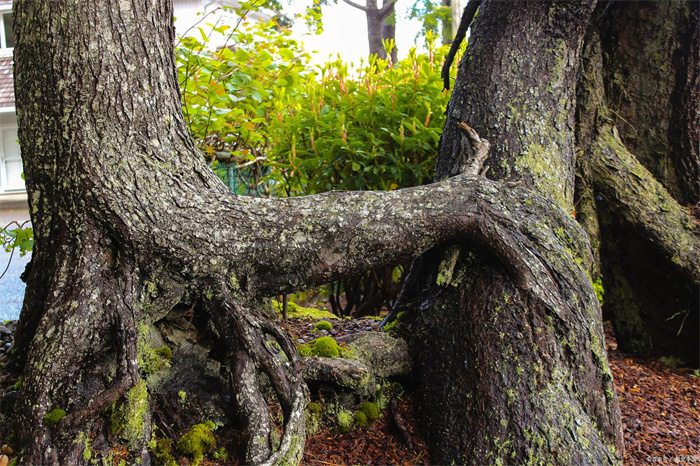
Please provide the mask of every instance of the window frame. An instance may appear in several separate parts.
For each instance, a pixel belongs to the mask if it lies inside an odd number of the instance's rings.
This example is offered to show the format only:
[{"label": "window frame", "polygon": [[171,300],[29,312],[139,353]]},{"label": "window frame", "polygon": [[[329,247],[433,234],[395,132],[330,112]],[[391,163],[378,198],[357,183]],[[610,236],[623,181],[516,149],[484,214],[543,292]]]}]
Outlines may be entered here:
[{"label": "window frame", "polygon": [[[17,138],[18,126],[15,124],[0,124],[0,194],[22,193],[26,192],[26,185],[24,180],[22,180],[22,187],[9,188],[9,182],[6,162],[8,161],[7,152],[5,145],[5,131],[14,130],[15,138]],[[20,148],[19,157],[19,161],[22,165],[21,150]],[[12,161],[16,161],[16,159],[12,157]]]},{"label": "window frame", "polygon": [[6,47],[6,35],[4,17],[7,14],[12,14],[12,7],[6,5],[0,7],[0,56],[4,56],[11,55],[14,47]]}]

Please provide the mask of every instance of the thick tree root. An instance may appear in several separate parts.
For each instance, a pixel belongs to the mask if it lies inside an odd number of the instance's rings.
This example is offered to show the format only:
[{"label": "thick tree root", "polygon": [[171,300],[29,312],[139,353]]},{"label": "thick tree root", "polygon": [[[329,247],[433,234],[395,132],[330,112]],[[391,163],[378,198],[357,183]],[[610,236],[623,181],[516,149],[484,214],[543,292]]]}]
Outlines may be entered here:
[{"label": "thick tree root", "polygon": [[[272,465],[280,463],[296,464],[300,461],[305,441],[305,408],[308,396],[307,389],[300,372],[301,366],[296,349],[286,333],[252,307],[244,305],[223,291],[217,300],[218,308],[214,321],[232,353],[231,360],[231,385],[235,395],[238,414],[246,426],[246,462],[258,465]],[[276,399],[282,409],[283,419],[282,433],[278,449],[273,444],[273,432],[276,427],[261,386],[260,373],[265,374],[273,387]]]},{"label": "thick tree root", "polygon": [[696,283],[700,283],[700,224],[686,211],[639,161],[626,148],[620,139],[614,127],[607,125],[600,130],[591,148],[590,167],[596,192],[604,197],[613,210],[623,216],[626,221],[646,237],[688,277]]}]

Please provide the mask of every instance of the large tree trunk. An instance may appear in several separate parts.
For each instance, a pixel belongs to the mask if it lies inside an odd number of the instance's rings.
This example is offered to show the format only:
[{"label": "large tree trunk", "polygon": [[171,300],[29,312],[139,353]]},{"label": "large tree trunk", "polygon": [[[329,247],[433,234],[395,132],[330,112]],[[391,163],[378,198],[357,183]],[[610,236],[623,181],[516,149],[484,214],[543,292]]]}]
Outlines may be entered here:
[{"label": "large tree trunk", "polygon": [[700,120],[700,81],[698,64],[700,9],[697,2],[679,1],[664,2],[616,2],[606,9],[601,9],[591,30],[586,53],[586,70],[580,88],[582,106],[579,110],[578,139],[584,155],[580,162],[582,184],[589,187],[581,190],[585,214],[581,221],[592,236],[599,237],[601,272],[605,293],[604,313],[612,322],[621,349],[646,356],[670,356],[697,367],[699,360],[700,261],[697,243],[697,222],[689,214],[700,201],[700,158],[698,147]]},{"label": "large tree trunk", "polygon": [[[601,312],[586,273],[593,267],[588,255],[580,251],[549,263],[551,285],[541,285],[550,293],[560,296],[556,304],[547,305],[520,284],[497,257],[456,244],[449,248],[436,248],[414,264],[399,306],[418,372],[417,407],[420,425],[431,449],[431,460],[445,464],[609,464],[619,462],[623,451],[619,410],[604,346]],[[544,219],[530,227],[521,222],[518,229],[527,239],[544,235],[563,248],[579,232],[573,219],[575,158],[574,129],[575,90],[581,48],[594,2],[482,2],[450,101],[437,164],[437,177],[441,179],[461,172],[471,161],[459,123],[464,120],[492,144],[486,164],[488,177],[513,181],[537,191],[552,202],[551,208],[568,221],[556,228]],[[567,268],[577,269],[580,279],[565,278]],[[502,206],[505,216],[512,217],[508,204]]]},{"label": "large tree trunk", "polygon": [[[293,343],[266,311],[264,297],[314,286],[408,258],[451,240],[479,246],[507,275],[493,275],[505,307],[534,314],[532,327],[517,327],[521,333],[544,344],[538,353],[518,339],[511,345],[530,366],[500,368],[510,377],[535,369],[536,376],[520,379],[509,392],[494,392],[501,402],[496,411],[483,412],[485,426],[495,414],[502,429],[515,430],[522,416],[505,412],[506,405],[537,403],[541,429],[564,423],[592,446],[581,453],[596,459],[615,435],[615,406],[602,344],[595,298],[575,257],[591,262],[584,238],[567,215],[529,189],[464,175],[429,186],[385,193],[335,193],[292,199],[255,199],[231,195],[206,165],[188,134],[181,112],[173,55],[172,7],[169,0],[116,0],[57,2],[26,0],[15,3],[17,41],[15,78],[21,142],[35,236],[35,253],[30,266],[27,293],[12,354],[14,371],[23,378],[18,397],[3,416],[0,435],[19,453],[21,465],[87,464],[116,451],[128,452],[127,464],[151,462],[146,447],[153,431],[176,438],[171,426],[181,415],[166,418],[182,383],[196,378],[189,356],[199,354],[197,366],[208,373],[197,384],[224,391],[211,398],[224,414],[217,421],[243,433],[241,463],[270,464],[298,462],[303,447],[306,392]],[[190,343],[174,346],[172,373],[165,373],[151,342],[170,342],[190,328]],[[549,405],[564,406],[559,396],[575,393],[555,420]],[[555,344],[549,330],[565,333],[571,346]],[[543,355],[569,360],[571,365],[546,363]],[[184,426],[208,420],[197,410]],[[533,438],[551,442],[549,434],[525,430]],[[497,311],[492,302],[478,312]],[[492,446],[497,437],[478,440]],[[481,361],[484,374],[490,370],[488,361]],[[185,351],[200,344],[201,352]]]}]

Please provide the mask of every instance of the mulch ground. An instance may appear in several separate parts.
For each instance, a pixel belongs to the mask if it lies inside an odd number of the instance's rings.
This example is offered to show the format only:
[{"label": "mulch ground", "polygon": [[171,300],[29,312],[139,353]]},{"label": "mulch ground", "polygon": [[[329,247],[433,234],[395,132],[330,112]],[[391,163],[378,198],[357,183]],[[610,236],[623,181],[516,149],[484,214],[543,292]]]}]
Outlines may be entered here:
[{"label": "mulch ground", "polygon": [[[606,328],[606,344],[621,408],[626,451],[624,464],[700,465],[700,378],[688,370],[669,368],[657,361],[634,357],[620,352],[610,330]],[[411,443],[410,448],[395,427],[387,413],[367,427],[342,435],[329,428],[322,429],[308,439],[303,460],[303,465],[406,465],[431,464],[425,445],[420,438],[416,429],[410,399],[400,399],[397,408],[406,423]],[[334,329],[324,333],[342,341],[343,336],[360,331],[375,330],[378,322],[369,319],[333,320]],[[296,341],[305,342],[324,334],[313,331],[315,321],[300,319],[289,319],[288,329]],[[11,382],[0,368],[0,390],[9,391]],[[0,337],[0,361],[6,349],[5,345],[11,341],[11,336],[3,333]],[[206,460],[207,465],[215,463]]]},{"label": "mulch ground", "polygon": [[625,464],[673,464],[696,465],[700,464],[700,378],[688,370],[670,368],[657,361],[630,356],[617,350],[617,345],[610,329],[606,328],[606,340],[609,360],[613,374],[622,415],[625,444]]}]

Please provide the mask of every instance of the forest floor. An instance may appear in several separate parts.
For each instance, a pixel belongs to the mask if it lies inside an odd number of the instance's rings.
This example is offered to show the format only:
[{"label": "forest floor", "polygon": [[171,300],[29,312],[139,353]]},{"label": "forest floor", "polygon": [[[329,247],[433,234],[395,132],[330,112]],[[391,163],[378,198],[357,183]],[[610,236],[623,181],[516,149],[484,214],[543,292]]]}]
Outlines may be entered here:
[{"label": "forest floor", "polygon": [[[692,371],[668,367],[660,362],[631,356],[620,352],[610,329],[606,327],[606,345],[621,408],[625,442],[625,464],[694,465],[700,464],[700,378]],[[365,428],[355,429],[343,435],[331,428],[323,428],[308,439],[302,465],[406,465],[431,464],[426,447],[418,434],[414,420],[410,398],[405,397],[400,399],[395,408],[406,423],[403,435],[398,432],[388,412]],[[328,333],[335,338],[361,331],[376,330],[376,322],[369,319],[333,320],[334,329]],[[289,319],[288,329],[296,340],[308,341],[319,335],[313,332],[315,320]],[[12,340],[13,322],[0,326],[0,363]],[[0,382],[4,392],[13,388],[0,366]],[[218,463],[206,460],[200,465],[210,466]],[[189,465],[188,460],[181,458],[180,465]]]}]

